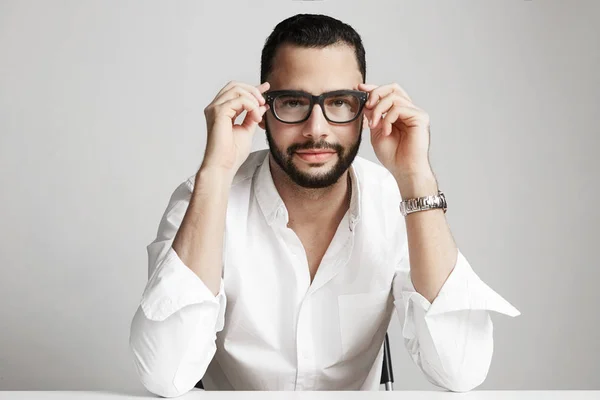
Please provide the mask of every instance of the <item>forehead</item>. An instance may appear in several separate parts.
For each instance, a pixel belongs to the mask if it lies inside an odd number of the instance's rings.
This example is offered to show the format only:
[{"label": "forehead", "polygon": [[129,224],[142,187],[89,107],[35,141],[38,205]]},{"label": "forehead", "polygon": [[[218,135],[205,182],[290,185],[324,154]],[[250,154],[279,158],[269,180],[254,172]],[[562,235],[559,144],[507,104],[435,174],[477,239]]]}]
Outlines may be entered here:
[{"label": "forehead", "polygon": [[334,45],[323,48],[305,48],[287,44],[280,47],[275,54],[272,71],[268,79],[271,90],[280,90],[284,89],[295,90],[302,90],[317,95],[325,92],[342,89],[357,89],[359,83],[362,83],[362,78],[353,48],[346,45]]}]

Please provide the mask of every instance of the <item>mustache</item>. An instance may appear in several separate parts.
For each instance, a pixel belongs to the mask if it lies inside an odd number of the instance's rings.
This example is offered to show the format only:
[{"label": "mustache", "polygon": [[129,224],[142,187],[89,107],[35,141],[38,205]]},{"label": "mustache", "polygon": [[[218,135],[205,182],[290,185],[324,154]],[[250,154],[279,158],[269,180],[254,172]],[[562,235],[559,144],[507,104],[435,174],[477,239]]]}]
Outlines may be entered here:
[{"label": "mustache", "polygon": [[287,152],[290,156],[294,153],[299,150],[321,150],[323,149],[332,150],[339,154],[340,154],[343,149],[341,145],[337,144],[333,144],[326,142],[320,141],[322,142],[316,142],[310,141],[312,142],[308,142],[300,144],[294,144],[287,148]]}]

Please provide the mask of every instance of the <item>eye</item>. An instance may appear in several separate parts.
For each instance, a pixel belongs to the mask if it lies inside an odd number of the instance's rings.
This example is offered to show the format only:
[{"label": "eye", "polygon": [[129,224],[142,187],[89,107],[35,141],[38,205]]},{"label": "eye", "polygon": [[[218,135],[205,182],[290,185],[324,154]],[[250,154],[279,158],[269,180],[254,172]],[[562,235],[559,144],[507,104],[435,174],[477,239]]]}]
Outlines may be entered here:
[{"label": "eye", "polygon": [[297,108],[302,107],[308,105],[309,101],[309,100],[303,97],[293,96],[282,96],[277,99],[277,103],[282,107],[289,108]]},{"label": "eye", "polygon": [[330,99],[329,98],[327,102],[328,106],[331,106],[337,108],[348,107],[352,107],[355,102],[353,98],[350,96],[339,96]]},{"label": "eye", "polygon": [[283,104],[284,106],[292,108],[296,107],[300,105],[300,102],[297,100],[287,100],[283,102]]}]

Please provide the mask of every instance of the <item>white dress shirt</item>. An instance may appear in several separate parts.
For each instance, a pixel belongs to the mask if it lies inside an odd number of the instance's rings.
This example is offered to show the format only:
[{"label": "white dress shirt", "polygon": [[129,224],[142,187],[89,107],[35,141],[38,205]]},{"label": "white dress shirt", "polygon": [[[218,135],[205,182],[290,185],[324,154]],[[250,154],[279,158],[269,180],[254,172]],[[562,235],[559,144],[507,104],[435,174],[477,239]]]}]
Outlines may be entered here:
[{"label": "white dress shirt", "polygon": [[[215,297],[199,277],[183,263],[171,246],[189,203],[195,180],[193,175],[175,189],[159,225],[156,239],[148,245],[148,281],[131,325],[130,345],[137,372],[148,391],[166,397],[174,397],[190,391],[201,378],[206,390],[379,390],[384,338],[395,308],[404,314],[402,339],[413,361],[432,384],[453,391],[468,391],[482,383],[487,375],[493,352],[493,329],[489,310],[516,317],[521,313],[479,279],[459,249],[455,267],[432,304],[416,291],[411,283],[406,227],[399,209],[401,198],[396,181],[384,167],[357,155],[350,169],[352,188],[351,203],[332,240],[311,283],[306,253],[297,235],[288,226],[287,209],[274,185],[268,161],[269,150],[252,152],[238,171],[232,183],[227,209],[223,251],[223,272],[219,294]],[[401,337],[390,337],[391,344],[400,341]]]}]

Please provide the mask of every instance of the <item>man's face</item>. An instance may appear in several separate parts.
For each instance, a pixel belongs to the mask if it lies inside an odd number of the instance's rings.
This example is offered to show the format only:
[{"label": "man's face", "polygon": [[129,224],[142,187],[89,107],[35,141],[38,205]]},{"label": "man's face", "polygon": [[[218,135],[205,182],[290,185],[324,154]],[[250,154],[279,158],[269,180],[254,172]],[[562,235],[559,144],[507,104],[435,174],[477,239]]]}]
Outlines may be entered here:
[{"label": "man's face", "polygon": [[[276,162],[292,181],[300,186],[308,188],[324,188],[336,183],[352,163],[357,154],[360,145],[363,122],[363,115],[348,124],[334,124],[327,121],[320,106],[316,103],[308,120],[297,124],[286,124],[276,120],[269,109],[259,126],[265,130],[271,154]],[[278,49],[275,57],[273,70],[268,79],[271,90],[300,90],[316,95],[334,90],[347,89],[358,90],[358,84],[362,82],[362,77],[352,48],[342,45],[330,46],[322,49],[304,48],[288,45],[284,45]],[[297,153],[313,149],[328,149],[336,152],[324,160],[306,160]]]}]

